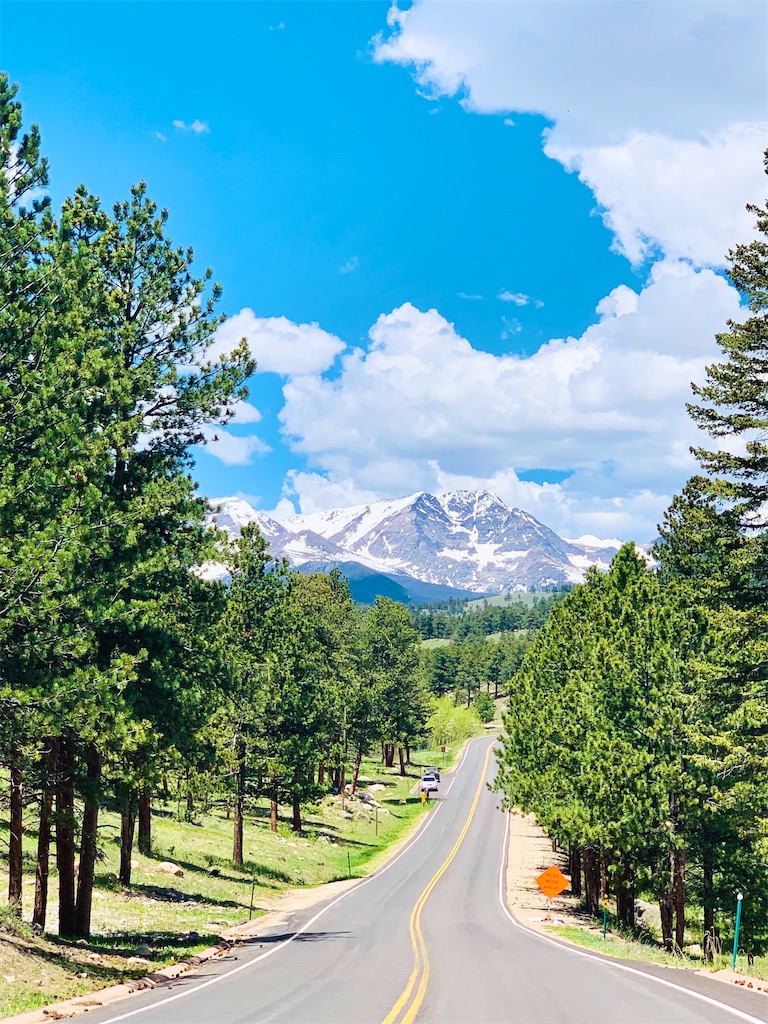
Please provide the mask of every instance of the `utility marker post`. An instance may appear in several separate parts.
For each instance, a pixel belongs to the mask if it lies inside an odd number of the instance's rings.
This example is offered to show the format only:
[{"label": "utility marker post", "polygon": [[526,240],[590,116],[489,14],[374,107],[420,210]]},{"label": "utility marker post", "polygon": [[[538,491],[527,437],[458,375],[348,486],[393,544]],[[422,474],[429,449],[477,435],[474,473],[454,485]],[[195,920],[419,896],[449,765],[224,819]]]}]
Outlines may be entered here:
[{"label": "utility marker post", "polygon": [[735,972],[738,952],[738,944],[743,897],[743,895],[740,891],[737,895],[737,903],[735,924],[734,939],[732,958],[732,968]]},{"label": "utility marker post", "polygon": [[608,899],[607,893],[603,893],[603,940],[606,941],[607,921]]}]

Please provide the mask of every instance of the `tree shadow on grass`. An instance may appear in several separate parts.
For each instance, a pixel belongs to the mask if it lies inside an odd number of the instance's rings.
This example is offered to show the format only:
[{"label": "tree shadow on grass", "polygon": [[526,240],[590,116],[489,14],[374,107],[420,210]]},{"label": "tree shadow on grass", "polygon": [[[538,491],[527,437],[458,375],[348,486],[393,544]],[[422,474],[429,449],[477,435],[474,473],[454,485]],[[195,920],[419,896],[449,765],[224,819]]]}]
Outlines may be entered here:
[{"label": "tree shadow on grass", "polygon": [[213,906],[235,908],[245,905],[239,901],[213,898],[200,893],[185,892],[170,886],[159,886],[143,883],[131,884],[130,892],[135,895],[153,898],[159,902],[176,903],[190,903],[203,906]]},{"label": "tree shadow on grass", "polygon": [[[213,932],[200,933],[194,932],[183,933],[158,930],[142,931],[118,931],[105,935],[94,935],[88,942],[88,949],[102,954],[126,959],[136,955],[136,948],[142,945],[149,946],[149,952],[142,955],[147,960],[161,962],[165,959],[170,951],[180,951],[213,945],[220,941],[220,936]],[[57,940],[63,944],[67,940]]]}]

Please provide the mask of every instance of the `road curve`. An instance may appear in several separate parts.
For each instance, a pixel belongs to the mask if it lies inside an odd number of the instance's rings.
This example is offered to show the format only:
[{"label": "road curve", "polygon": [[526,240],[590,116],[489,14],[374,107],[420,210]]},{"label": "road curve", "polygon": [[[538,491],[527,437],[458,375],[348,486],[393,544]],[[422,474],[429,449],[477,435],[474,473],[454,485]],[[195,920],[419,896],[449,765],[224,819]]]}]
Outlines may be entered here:
[{"label": "road curve", "polygon": [[255,940],[164,987],[88,1013],[88,1024],[117,1024],[118,1020],[147,1024],[385,1024],[629,1024],[723,1024],[768,1021],[768,998],[682,972],[613,962],[547,939],[517,925],[500,900],[500,880],[504,861],[506,818],[498,809],[498,798],[486,787],[495,770],[491,738],[473,740],[458,771],[444,776],[440,796],[416,839],[374,876],[325,904],[292,916],[284,933],[264,931]]}]

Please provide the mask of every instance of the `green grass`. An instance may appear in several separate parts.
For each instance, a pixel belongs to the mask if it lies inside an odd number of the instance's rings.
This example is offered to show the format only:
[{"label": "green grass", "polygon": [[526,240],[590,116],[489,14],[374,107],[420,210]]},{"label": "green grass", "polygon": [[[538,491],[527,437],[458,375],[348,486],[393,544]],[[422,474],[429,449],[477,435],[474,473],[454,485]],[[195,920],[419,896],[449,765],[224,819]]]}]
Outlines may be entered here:
[{"label": "green grass", "polygon": [[[281,817],[277,834],[270,832],[267,804],[258,801],[248,808],[244,832],[244,866],[236,869],[231,860],[233,823],[222,808],[196,813],[193,822],[178,821],[176,805],[153,807],[152,831],[153,857],[135,854],[131,886],[128,890],[118,884],[120,816],[103,810],[98,824],[103,858],[97,866],[92,915],[92,938],[85,948],[50,935],[36,938],[22,922],[17,935],[4,928],[0,917],[0,1018],[145,974],[196,953],[216,943],[223,929],[249,918],[253,885],[253,917],[260,915],[267,898],[289,888],[308,887],[343,878],[364,876],[377,866],[393,843],[399,842],[433,805],[422,806],[419,795],[411,793],[424,765],[450,766],[461,745],[457,743],[444,754],[434,750],[414,751],[404,779],[374,759],[362,762],[361,785],[378,782],[385,787],[372,794],[382,806],[378,816],[378,835],[375,812],[360,801],[346,802],[354,817],[350,820],[341,810],[341,797],[327,796],[305,813],[303,833],[292,833],[286,817]],[[27,919],[31,913],[36,843],[34,808],[30,808],[25,824],[23,906]],[[51,872],[47,927],[55,930],[57,875]],[[167,859],[183,869],[183,878],[160,873],[157,865]],[[139,946],[149,947],[143,956],[150,964],[129,964]],[[7,848],[8,824],[0,823],[0,849]],[[0,886],[7,887],[7,864],[0,863]]]},{"label": "green grass", "polygon": [[[600,953],[621,959],[652,963],[678,968],[703,969],[714,971],[731,968],[732,961],[730,953],[717,952],[712,962],[706,962],[702,956],[684,952],[677,955],[666,952],[653,932],[628,933],[617,926],[614,918],[609,917],[609,923],[605,940],[599,919],[594,919],[594,924],[587,928],[568,925],[554,925],[548,928],[548,932]],[[737,958],[736,972],[762,981],[768,981],[768,956],[755,956],[753,965],[749,965],[744,954]]]}]

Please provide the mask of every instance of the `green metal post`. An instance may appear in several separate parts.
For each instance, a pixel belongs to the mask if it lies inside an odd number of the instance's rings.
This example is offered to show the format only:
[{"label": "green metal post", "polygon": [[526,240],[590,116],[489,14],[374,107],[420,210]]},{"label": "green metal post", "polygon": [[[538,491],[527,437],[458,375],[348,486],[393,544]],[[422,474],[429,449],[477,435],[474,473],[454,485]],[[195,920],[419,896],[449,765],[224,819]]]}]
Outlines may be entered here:
[{"label": "green metal post", "polygon": [[737,895],[737,904],[735,924],[734,939],[732,958],[732,969],[735,970],[736,968],[738,949],[738,944],[740,925],[741,912],[742,908],[743,895],[740,891]]},{"label": "green metal post", "polygon": [[603,900],[603,940],[606,941],[607,923],[607,917],[608,899],[607,895],[604,895]]}]

